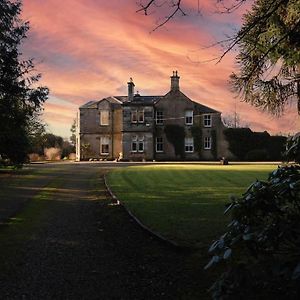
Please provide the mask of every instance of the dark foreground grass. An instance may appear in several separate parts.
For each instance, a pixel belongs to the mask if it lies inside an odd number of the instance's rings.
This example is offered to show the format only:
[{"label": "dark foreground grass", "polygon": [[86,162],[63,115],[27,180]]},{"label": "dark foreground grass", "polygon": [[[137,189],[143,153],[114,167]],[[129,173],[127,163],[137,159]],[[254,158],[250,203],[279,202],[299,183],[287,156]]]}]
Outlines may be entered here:
[{"label": "dark foreground grass", "polygon": [[227,166],[209,165],[174,164],[170,165],[137,166],[120,169],[116,169],[108,175],[108,183],[115,194],[138,218],[153,230],[158,232],[170,239],[185,245],[192,245],[198,247],[206,247],[216,236],[224,231],[224,227],[228,221],[228,217],[223,215],[224,207],[229,201],[230,195],[241,195],[250,183],[257,179],[266,179],[269,172],[277,167],[273,165],[231,165]]}]

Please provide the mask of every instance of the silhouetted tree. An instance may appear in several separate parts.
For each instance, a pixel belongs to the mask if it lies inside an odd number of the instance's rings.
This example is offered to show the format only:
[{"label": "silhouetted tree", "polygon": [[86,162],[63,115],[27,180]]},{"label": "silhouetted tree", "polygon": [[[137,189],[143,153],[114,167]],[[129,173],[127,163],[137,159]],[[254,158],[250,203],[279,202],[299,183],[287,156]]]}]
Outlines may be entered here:
[{"label": "silhouetted tree", "polygon": [[70,140],[73,146],[77,145],[76,144],[76,119],[74,119],[72,125],[70,129],[71,133]]},{"label": "silhouetted tree", "polygon": [[49,90],[45,87],[37,87],[36,85],[41,75],[34,72],[34,64],[32,59],[26,60],[21,60],[21,54],[19,50],[21,43],[26,37],[29,26],[29,22],[23,22],[20,17],[21,9],[21,1],[16,1],[2,0],[0,3],[0,156],[9,158],[12,163],[17,164],[21,164],[26,160],[27,152],[30,144],[29,140],[28,129],[30,121],[35,112],[41,112],[43,103],[47,98]]},{"label": "silhouetted tree", "polygon": [[[298,103],[298,113],[300,114],[300,13],[299,0],[255,0],[250,10],[245,13],[243,17],[243,24],[241,28],[237,33],[226,39],[216,43],[225,47],[225,51],[216,59],[218,62],[230,51],[237,47],[239,53],[236,58],[236,61],[240,72],[232,74],[231,81],[233,88],[242,98],[246,102],[268,111],[273,114],[280,115],[288,103],[295,101]],[[168,22],[176,15],[186,15],[185,4],[191,6],[191,1],[177,0],[162,1],[154,0],[141,0],[138,5],[140,6],[137,12],[143,12],[146,16],[150,13],[168,10],[167,16],[160,22],[154,30],[162,26]],[[246,0],[226,1],[228,0],[216,0],[216,2],[221,8],[220,12],[230,13],[239,8]],[[200,0],[195,0],[195,9],[199,9],[201,2]]]}]

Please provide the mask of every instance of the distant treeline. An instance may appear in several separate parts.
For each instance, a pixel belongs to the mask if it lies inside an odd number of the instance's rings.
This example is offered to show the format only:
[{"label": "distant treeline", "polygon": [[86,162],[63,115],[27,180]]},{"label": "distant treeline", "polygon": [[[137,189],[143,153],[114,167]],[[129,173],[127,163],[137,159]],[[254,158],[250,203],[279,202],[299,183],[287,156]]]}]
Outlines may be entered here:
[{"label": "distant treeline", "polygon": [[261,132],[254,132],[248,128],[229,128],[224,131],[224,133],[229,143],[229,149],[236,157],[236,159],[244,161],[282,161],[282,154],[285,148],[285,144],[287,139],[285,136],[271,136],[267,131]]}]

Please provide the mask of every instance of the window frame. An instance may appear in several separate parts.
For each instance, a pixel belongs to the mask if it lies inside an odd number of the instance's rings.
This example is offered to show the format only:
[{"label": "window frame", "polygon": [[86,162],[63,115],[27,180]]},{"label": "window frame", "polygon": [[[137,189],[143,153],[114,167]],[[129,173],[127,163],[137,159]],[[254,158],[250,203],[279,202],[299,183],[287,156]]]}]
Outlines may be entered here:
[{"label": "window frame", "polygon": [[[144,123],[145,122],[144,111],[145,110],[141,110],[137,111],[137,122],[140,123]],[[140,120],[141,115],[142,117]]]},{"label": "window frame", "polygon": [[[157,110],[156,112],[156,116],[155,121],[156,119],[156,125],[163,125],[164,121],[163,123],[164,119],[163,121],[164,117],[164,114],[162,110]],[[158,113],[162,114],[160,115],[162,116],[158,117]]]},{"label": "window frame", "polygon": [[[157,153],[161,153],[164,152],[163,147],[163,138],[161,137],[156,137],[156,148],[155,148]],[[158,149],[158,145],[161,145],[161,150]],[[161,140],[159,143],[158,139],[162,139]]]},{"label": "window frame", "polygon": [[[131,123],[137,123],[138,121],[138,114],[137,110],[132,110],[131,113]],[[135,121],[134,119],[135,117]]]},{"label": "window frame", "polygon": [[[103,126],[109,126],[109,116],[110,118],[109,114],[109,110],[105,109],[106,110],[100,110],[100,125]],[[105,116],[104,112],[105,113],[108,115],[106,115],[107,119],[107,123],[103,122],[104,118],[104,114]]]},{"label": "window frame", "polygon": [[[135,152],[134,153],[138,152],[138,140],[137,136],[132,136],[131,141],[131,152]],[[135,147],[132,146],[135,145]]]},{"label": "window frame", "polygon": [[207,136],[205,137],[204,138],[204,145],[203,143],[204,150],[211,150],[212,148],[212,138],[208,136]]},{"label": "window frame", "polygon": [[204,114],[203,117],[203,126],[207,128],[212,127],[212,115],[210,114]]},{"label": "window frame", "polygon": [[[100,154],[103,155],[109,155],[110,153],[109,154],[110,148],[110,140],[109,136],[101,136],[100,139]],[[109,151],[106,152],[101,151],[103,150],[103,146],[107,146],[107,150]],[[104,140],[108,142],[104,143]]]},{"label": "window frame", "polygon": [[[194,138],[192,137],[185,137],[185,153],[194,153]],[[190,147],[192,148],[189,148]]]},{"label": "window frame", "polygon": [[[186,110],[185,113],[185,124],[188,125],[193,125],[194,114],[193,110]],[[191,119],[190,123],[189,120],[189,119]],[[188,114],[191,113],[191,115]]]},{"label": "window frame", "polygon": [[[138,142],[137,145],[138,143],[138,147],[137,149],[139,153],[141,153],[145,152],[145,141],[144,136],[142,136],[138,138]],[[140,149],[140,146],[142,146],[142,149]]]}]

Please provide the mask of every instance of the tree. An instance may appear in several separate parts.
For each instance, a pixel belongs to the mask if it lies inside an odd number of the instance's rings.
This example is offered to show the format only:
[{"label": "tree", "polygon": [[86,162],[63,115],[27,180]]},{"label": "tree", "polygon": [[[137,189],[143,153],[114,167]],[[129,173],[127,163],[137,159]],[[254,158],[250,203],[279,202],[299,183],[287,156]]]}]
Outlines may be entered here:
[{"label": "tree", "polygon": [[76,146],[76,119],[74,119],[72,125],[70,129],[71,133],[70,140],[73,146]]},{"label": "tree", "polygon": [[286,104],[297,99],[298,109],[300,115],[300,9],[299,0],[256,0],[252,7],[252,10],[244,15],[244,22],[234,41],[239,48],[239,53],[236,58],[237,63],[239,67],[239,73],[231,75],[231,81],[234,88],[242,97],[244,101],[251,103],[253,106],[260,107],[274,114],[279,115],[283,112]]},{"label": "tree", "polygon": [[47,125],[41,120],[40,115],[39,113],[34,113],[32,117],[29,118],[27,125],[27,134],[29,141],[29,146],[28,153],[37,153],[35,154],[43,155],[43,149],[44,137],[46,133],[46,127]]},{"label": "tree", "polygon": [[41,76],[42,75],[34,73],[34,66],[33,59],[22,60],[19,49],[22,42],[27,36],[29,28],[29,23],[21,20],[19,16],[21,12],[21,1],[16,1],[2,0],[0,3],[0,155],[9,159],[14,164],[22,164],[26,159],[29,142],[28,128],[30,127],[30,120],[36,112],[41,112],[43,104],[47,98],[49,92],[47,87],[36,86]]},{"label": "tree", "polygon": [[[219,63],[227,53],[237,47],[239,53],[236,58],[236,60],[240,72],[231,74],[231,81],[233,88],[242,98],[246,102],[268,111],[273,114],[279,115],[283,112],[286,105],[291,102],[296,101],[298,105],[298,113],[300,114],[300,13],[299,0],[255,0],[250,11],[246,12],[243,17],[243,24],[241,28],[237,33],[226,39],[217,43],[224,46],[226,50],[216,59]],[[170,10],[167,15],[157,26],[154,30],[162,26],[171,20],[177,14],[186,15],[184,6],[189,1],[179,0],[173,0],[161,2],[156,0],[139,1],[140,8],[137,11],[148,15],[152,9],[161,10],[166,7]],[[247,0],[226,1],[228,0],[216,0],[216,3],[220,4],[222,8],[220,12],[230,13],[239,8]],[[200,0],[195,1],[195,8],[199,9],[199,4]]]},{"label": "tree", "polygon": [[246,122],[241,121],[241,118],[239,114],[235,111],[231,114],[227,114],[222,117],[222,121],[225,126],[229,128],[244,128],[249,127],[249,124],[245,123]]}]

